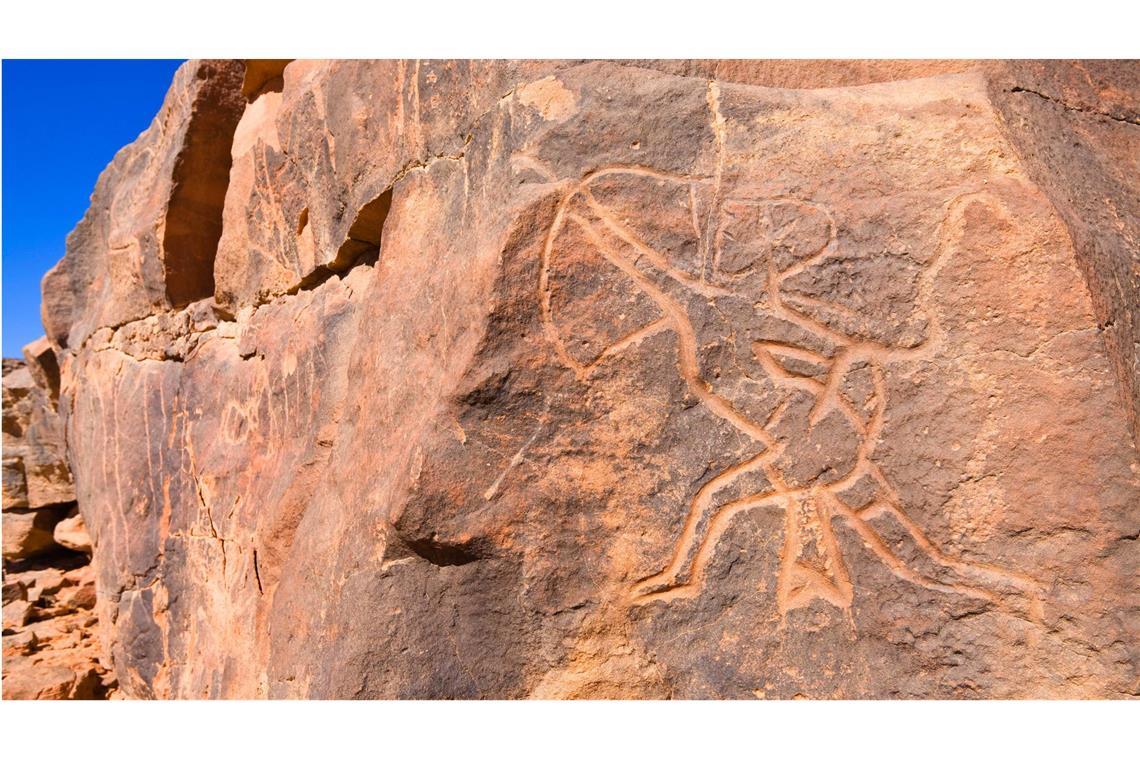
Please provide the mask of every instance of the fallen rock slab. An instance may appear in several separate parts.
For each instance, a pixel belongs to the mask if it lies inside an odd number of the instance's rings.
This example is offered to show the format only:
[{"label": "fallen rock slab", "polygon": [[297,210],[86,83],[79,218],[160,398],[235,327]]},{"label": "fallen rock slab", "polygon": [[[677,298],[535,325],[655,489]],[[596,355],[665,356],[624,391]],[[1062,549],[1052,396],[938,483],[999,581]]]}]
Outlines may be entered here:
[{"label": "fallen rock slab", "polygon": [[57,510],[6,510],[1,515],[3,530],[3,559],[8,560],[29,559],[49,552],[57,548],[53,533],[59,517]]},{"label": "fallen rock slab", "polygon": [[67,665],[39,662],[32,658],[20,658],[12,661],[11,666],[6,666],[3,681],[3,699],[22,700],[88,700],[100,698],[101,680],[98,672],[93,666],[78,671]]},{"label": "fallen rock slab", "polygon": [[34,614],[33,604],[26,599],[16,599],[3,603],[3,629],[5,633],[15,633],[24,627],[32,618]]}]

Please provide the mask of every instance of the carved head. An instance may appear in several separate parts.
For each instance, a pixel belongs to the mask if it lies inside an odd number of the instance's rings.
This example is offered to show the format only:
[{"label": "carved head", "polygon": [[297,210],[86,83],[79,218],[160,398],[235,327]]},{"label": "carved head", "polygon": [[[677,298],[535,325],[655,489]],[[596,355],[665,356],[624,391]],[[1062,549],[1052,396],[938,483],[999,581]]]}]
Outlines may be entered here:
[{"label": "carved head", "polygon": [[682,309],[696,298],[744,300],[770,317],[791,319],[840,340],[862,341],[889,348],[912,348],[923,344],[931,333],[929,316],[920,302],[924,265],[904,254],[852,252],[838,242],[838,225],[825,205],[798,198],[720,198],[713,178],[679,176],[635,167],[603,169],[585,177],[563,200],[549,234],[544,257],[545,307],[564,360],[580,371],[621,347],[623,342],[667,316],[662,303],[673,303]]}]

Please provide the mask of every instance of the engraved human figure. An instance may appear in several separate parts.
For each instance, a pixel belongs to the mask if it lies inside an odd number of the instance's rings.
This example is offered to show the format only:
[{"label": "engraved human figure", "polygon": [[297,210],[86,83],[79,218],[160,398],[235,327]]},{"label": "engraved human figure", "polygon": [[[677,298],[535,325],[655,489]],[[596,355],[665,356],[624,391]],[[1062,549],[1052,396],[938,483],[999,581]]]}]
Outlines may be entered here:
[{"label": "engraved human figure", "polygon": [[[719,181],[634,167],[612,167],[592,172],[567,191],[559,205],[543,250],[540,291],[545,330],[561,361],[588,382],[602,364],[658,332],[673,333],[678,371],[688,390],[707,410],[751,440],[754,451],[706,481],[691,498],[685,522],[666,568],[632,586],[633,603],[693,596],[701,590],[707,566],[733,517],[743,511],[762,508],[783,509],[785,530],[776,595],[781,617],[818,599],[849,611],[855,589],[832,527],[832,518],[841,518],[896,576],[928,588],[1004,604],[1012,595],[1027,602],[1030,615],[1040,618],[1040,587],[1032,578],[994,565],[958,559],[943,552],[907,513],[896,489],[873,457],[888,405],[884,366],[929,357],[940,347],[941,333],[933,312],[923,308],[933,278],[949,253],[945,244],[928,260],[917,279],[916,310],[905,329],[889,333],[860,325],[858,314],[826,322],[823,311],[843,315],[843,307],[817,295],[789,292],[789,286],[813,266],[843,263],[832,217],[824,207],[798,198],[720,198]],[[552,285],[559,257],[587,247],[596,253],[641,304],[644,325],[582,349],[562,329]],[[889,514],[907,532],[923,555],[954,578],[914,568],[894,551],[869,520]],[[997,204],[988,194],[964,194],[947,205],[944,227],[954,228],[968,203]],[[855,507],[842,497],[852,488],[870,492],[870,498]],[[863,381],[861,404],[851,400],[854,377]],[[801,452],[828,449],[815,460]]]}]

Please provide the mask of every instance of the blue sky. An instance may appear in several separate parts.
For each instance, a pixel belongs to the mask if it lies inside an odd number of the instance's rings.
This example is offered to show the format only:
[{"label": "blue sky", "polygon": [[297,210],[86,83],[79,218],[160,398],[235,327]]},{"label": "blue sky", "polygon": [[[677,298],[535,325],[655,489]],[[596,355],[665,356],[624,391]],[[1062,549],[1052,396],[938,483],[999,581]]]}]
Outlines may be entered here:
[{"label": "blue sky", "polygon": [[4,60],[2,66],[2,233],[3,357],[20,357],[20,347],[43,334],[40,316],[40,278],[63,254],[66,236],[84,214],[99,174],[121,147],[134,140],[149,124],[158,111],[180,60]]}]

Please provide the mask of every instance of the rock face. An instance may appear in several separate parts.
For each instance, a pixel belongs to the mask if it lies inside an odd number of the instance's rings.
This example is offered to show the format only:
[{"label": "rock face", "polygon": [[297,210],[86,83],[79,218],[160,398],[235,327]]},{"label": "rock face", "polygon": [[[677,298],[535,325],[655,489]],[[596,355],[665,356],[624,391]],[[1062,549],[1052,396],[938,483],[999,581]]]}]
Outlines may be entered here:
[{"label": "rock face", "polygon": [[[48,378],[40,361],[25,362],[5,358],[3,369],[3,560],[20,560],[51,552],[58,547],[53,537],[54,527],[74,505],[75,494],[66,454],[63,423],[56,410],[51,387],[43,384]],[[29,348],[34,357],[44,346],[38,341]],[[58,379],[54,388],[58,391]]]},{"label": "rock face", "polygon": [[[1116,697],[1140,694],[1136,337],[1136,76],[1133,63],[1102,64],[1086,81],[1075,64],[664,62],[266,62],[190,62],[180,72],[154,125],[108,167],[61,263],[45,278],[45,327],[60,358],[60,393],[80,509],[93,538],[101,632],[125,694],[136,697]],[[1080,156],[1118,164],[1098,174]]]},{"label": "rock face", "polygon": [[1104,336],[1125,396],[1134,431],[1140,431],[1140,260],[1140,198],[1136,192],[1140,142],[1140,64],[1105,61],[1075,62],[1060,66],[1038,61],[1014,63],[994,78],[990,88],[1031,177],[1039,184],[1066,223]]},{"label": "rock face", "polygon": [[[67,459],[63,423],[56,410],[56,401],[52,397],[52,387],[38,362],[25,362],[5,358],[3,369],[3,502],[5,510],[38,510],[75,501],[75,492]],[[54,393],[58,394],[58,369],[57,371]],[[29,349],[37,348],[37,344],[32,344]]]},{"label": "rock face", "polygon": [[56,410],[60,377],[52,348],[43,339],[24,348],[28,363],[5,359],[3,379],[4,413],[3,598],[3,698],[8,699],[101,699],[114,692],[114,677],[102,665],[99,639],[95,634],[95,573],[88,560],[92,544],[74,504],[74,490],[66,456],[62,422]]}]

